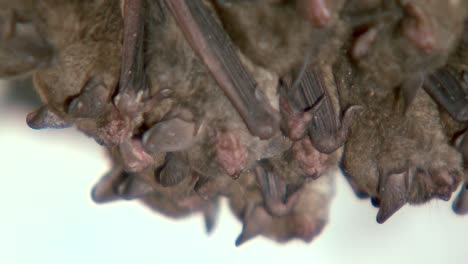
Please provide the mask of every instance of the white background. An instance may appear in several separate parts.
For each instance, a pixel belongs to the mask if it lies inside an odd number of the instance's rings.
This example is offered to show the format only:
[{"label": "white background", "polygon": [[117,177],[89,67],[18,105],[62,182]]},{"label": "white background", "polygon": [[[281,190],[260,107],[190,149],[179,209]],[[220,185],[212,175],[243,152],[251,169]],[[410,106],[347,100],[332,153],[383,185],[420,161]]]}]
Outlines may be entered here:
[{"label": "white background", "polygon": [[90,188],[108,170],[110,165],[102,149],[93,141],[71,129],[55,131],[35,131],[28,128],[24,120],[29,108],[0,102],[0,263],[11,264],[34,263],[60,264],[127,263],[143,264],[148,263],[282,263],[357,263],[361,264],[392,263],[456,264],[468,263],[468,217],[458,217],[450,210],[451,202],[434,201],[422,207],[405,207],[382,226],[375,222],[376,209],[367,201],[361,201],[354,197],[350,189],[341,176],[338,177],[337,195],[334,199],[329,223],[321,235],[309,244],[294,242],[282,245],[260,238],[251,241],[238,248],[234,247],[234,242],[242,227],[224,204],[217,227],[212,235],[206,236],[202,219],[198,216],[176,221],[154,214],[135,202],[123,202],[106,205],[94,205],[90,198]]}]

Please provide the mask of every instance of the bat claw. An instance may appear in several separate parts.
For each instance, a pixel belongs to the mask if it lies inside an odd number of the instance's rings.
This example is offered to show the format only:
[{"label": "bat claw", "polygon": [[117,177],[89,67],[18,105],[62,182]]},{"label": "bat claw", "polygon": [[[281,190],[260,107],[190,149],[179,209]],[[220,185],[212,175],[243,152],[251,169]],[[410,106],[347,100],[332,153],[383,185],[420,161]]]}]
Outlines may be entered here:
[{"label": "bat claw", "polygon": [[379,224],[381,224],[388,220],[391,216],[407,203],[408,187],[406,183],[409,171],[405,171],[407,172],[390,174],[388,176],[381,178],[382,182],[379,192],[380,198],[379,210],[376,219]]},{"label": "bat claw", "polygon": [[46,105],[41,107],[37,110],[28,114],[26,120],[28,126],[33,129],[46,129],[50,128],[55,129],[59,129],[66,128],[71,126],[71,124],[62,119],[62,118]]}]

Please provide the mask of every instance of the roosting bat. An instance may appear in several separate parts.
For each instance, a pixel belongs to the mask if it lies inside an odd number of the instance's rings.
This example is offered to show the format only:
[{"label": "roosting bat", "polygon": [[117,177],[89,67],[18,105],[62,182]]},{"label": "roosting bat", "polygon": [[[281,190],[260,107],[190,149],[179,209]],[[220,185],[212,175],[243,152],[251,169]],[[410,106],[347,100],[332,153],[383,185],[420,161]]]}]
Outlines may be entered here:
[{"label": "roosting bat", "polygon": [[[333,173],[339,166],[359,197],[370,197],[379,208],[377,222],[383,223],[406,203],[422,203],[434,198],[448,200],[461,181],[468,182],[462,156],[466,157],[466,133],[467,109],[466,22],[467,12],[462,1],[413,1],[259,0],[253,1],[156,0],[16,1],[0,0],[0,38],[0,76],[10,77],[33,72],[35,84],[45,105],[27,116],[28,125],[35,129],[74,126],[106,147],[115,167],[98,182],[92,192],[93,199],[100,203],[118,200],[139,200],[155,211],[176,218],[198,213],[203,214],[209,232],[214,227],[220,196],[227,197],[233,213],[243,222],[243,229],[235,244],[239,245],[260,234],[282,243],[295,238],[310,242],[324,228],[333,191]],[[467,211],[466,187],[453,207],[459,214]]]}]

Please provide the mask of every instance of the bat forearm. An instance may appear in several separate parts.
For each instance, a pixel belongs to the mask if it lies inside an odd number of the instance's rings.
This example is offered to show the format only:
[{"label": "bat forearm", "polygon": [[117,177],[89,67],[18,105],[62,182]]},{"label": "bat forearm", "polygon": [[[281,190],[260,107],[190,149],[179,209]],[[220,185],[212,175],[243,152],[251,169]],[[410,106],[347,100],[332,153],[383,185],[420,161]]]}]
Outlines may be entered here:
[{"label": "bat forearm", "polygon": [[262,100],[263,94],[257,87],[256,81],[243,65],[239,58],[231,41],[225,32],[212,16],[201,1],[175,0],[164,0],[187,39],[189,43],[206,66],[212,75],[241,116],[251,133],[262,138],[269,138],[278,130],[276,120],[269,109],[266,101]]}]

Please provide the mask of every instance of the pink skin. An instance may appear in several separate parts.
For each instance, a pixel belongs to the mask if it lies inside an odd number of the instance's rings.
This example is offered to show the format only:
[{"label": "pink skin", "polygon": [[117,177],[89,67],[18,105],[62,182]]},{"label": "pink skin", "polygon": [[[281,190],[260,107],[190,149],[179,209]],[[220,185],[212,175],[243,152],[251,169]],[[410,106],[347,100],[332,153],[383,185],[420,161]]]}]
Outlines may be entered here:
[{"label": "pink skin", "polygon": [[371,47],[374,43],[378,34],[378,29],[374,27],[375,28],[370,28],[368,29],[363,33],[359,35],[353,44],[353,46],[351,52],[352,57],[356,60],[366,56],[368,54]]},{"label": "pink skin", "polygon": [[433,27],[430,20],[424,12],[411,2],[405,5],[404,10],[407,16],[407,18],[403,21],[402,26],[402,32],[404,36],[418,48],[428,54],[432,52],[436,49],[436,39],[435,39]]},{"label": "pink skin", "polygon": [[295,112],[291,107],[289,103],[284,98],[280,97],[281,112],[285,115],[284,118],[286,121],[285,133],[287,134],[290,139],[294,141],[299,140],[304,136],[305,132],[310,121],[312,120],[313,116],[311,112],[299,113]]},{"label": "pink skin", "polygon": [[298,10],[302,13],[305,19],[315,26],[320,28],[324,28],[330,25],[332,21],[332,17],[329,6],[327,6],[327,0],[298,0],[297,5]]},{"label": "pink skin", "polygon": [[236,178],[244,168],[247,160],[248,154],[246,147],[242,145],[237,134],[231,131],[221,132],[217,134],[216,153],[216,158],[218,162],[221,166],[226,172],[230,176]]},{"label": "pink skin", "polygon": [[152,165],[153,160],[152,156],[145,152],[141,143],[141,141],[137,140],[132,140],[130,139],[125,141],[121,144],[119,146],[125,171],[130,172],[140,172]]},{"label": "pink skin", "polygon": [[299,141],[295,142],[292,148],[293,152],[295,156],[296,160],[298,160],[300,166],[303,170],[305,174],[315,179],[319,177],[327,168],[326,163],[329,157],[328,155],[321,153],[313,147],[312,143],[308,137],[306,137]]}]

